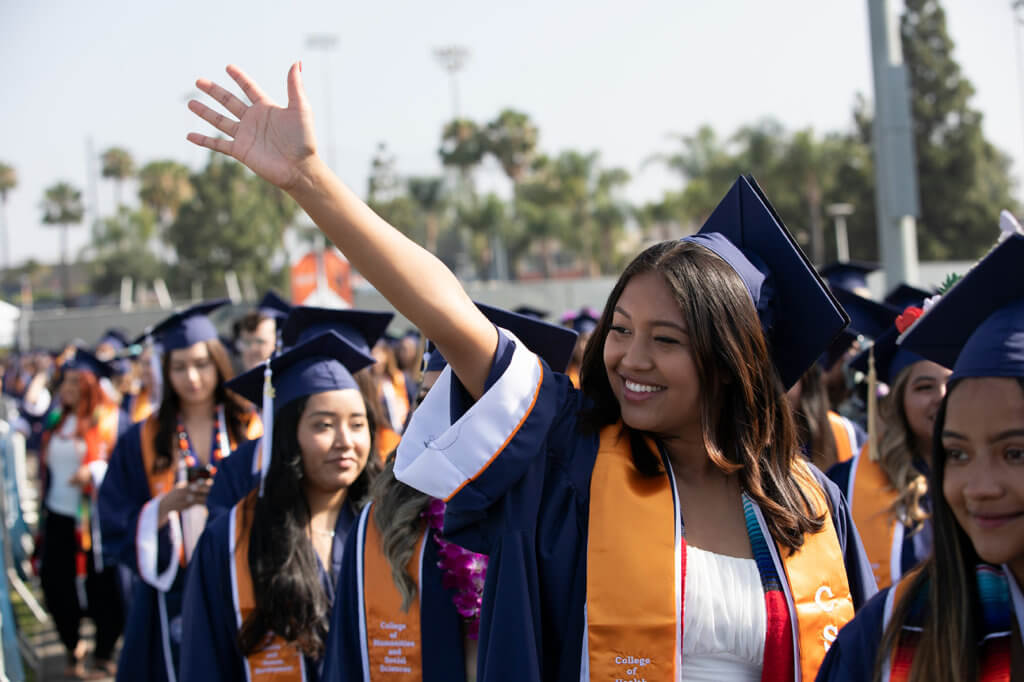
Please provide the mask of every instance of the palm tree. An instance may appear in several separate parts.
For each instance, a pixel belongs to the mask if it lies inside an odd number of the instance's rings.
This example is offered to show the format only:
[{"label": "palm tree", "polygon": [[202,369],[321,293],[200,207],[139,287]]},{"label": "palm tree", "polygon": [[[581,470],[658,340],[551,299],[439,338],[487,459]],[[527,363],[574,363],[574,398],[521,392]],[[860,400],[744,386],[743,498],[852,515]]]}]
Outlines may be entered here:
[{"label": "palm tree", "polygon": [[535,153],[538,143],[539,131],[527,114],[511,109],[505,109],[492,121],[488,123],[484,131],[485,151],[497,159],[514,186],[520,181]]},{"label": "palm tree", "polygon": [[3,270],[2,282],[6,284],[6,278],[9,267],[9,246],[6,213],[6,205],[8,192],[16,187],[18,180],[14,167],[0,161],[0,245],[2,245],[2,259],[1,263]]},{"label": "palm tree", "polygon": [[67,306],[69,299],[69,285],[66,259],[67,253],[67,229],[70,224],[81,224],[84,214],[84,208],[81,192],[70,184],[66,182],[59,182],[45,190],[42,206],[43,212],[43,223],[49,225],[56,225],[61,228],[60,234],[61,282],[62,296]]},{"label": "palm tree", "polygon": [[138,171],[139,187],[139,197],[143,204],[151,208],[157,217],[161,228],[166,229],[175,219],[181,206],[194,196],[195,190],[191,182],[189,169],[182,164],[171,160],[161,160],[148,163]]},{"label": "palm tree", "polygon": [[409,177],[406,184],[409,196],[414,200],[423,217],[425,229],[424,245],[427,250],[436,255],[438,251],[438,243],[440,228],[440,217],[444,206],[443,185],[443,179],[439,177]]},{"label": "palm tree", "polygon": [[115,184],[115,209],[122,205],[122,186],[124,181],[135,174],[135,163],[130,153],[125,149],[117,147],[111,147],[102,153],[101,158],[102,165],[101,174],[104,178],[112,179]]},{"label": "palm tree", "polygon": [[471,174],[473,169],[482,162],[486,149],[485,139],[479,126],[473,121],[466,119],[453,119],[442,130],[442,142],[439,153],[443,165],[457,170],[467,192],[471,187]]},{"label": "palm tree", "polygon": [[[512,202],[513,213],[511,222],[516,222],[516,207],[519,184],[535,154],[538,142],[539,132],[537,126],[532,122],[527,114],[511,109],[503,109],[496,118],[487,125],[484,131],[486,151],[497,159],[512,184],[513,195]],[[508,263],[505,246],[505,235],[494,234],[494,247],[495,276],[508,275]]]}]

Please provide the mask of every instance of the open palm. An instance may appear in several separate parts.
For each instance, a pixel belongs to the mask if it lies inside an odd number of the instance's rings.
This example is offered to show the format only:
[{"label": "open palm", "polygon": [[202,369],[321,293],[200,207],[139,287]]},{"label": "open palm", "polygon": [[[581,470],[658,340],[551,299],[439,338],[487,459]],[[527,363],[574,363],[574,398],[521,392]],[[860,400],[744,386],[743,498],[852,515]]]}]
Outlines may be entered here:
[{"label": "open palm", "polygon": [[300,177],[302,165],[314,157],[316,148],[311,110],[306,99],[302,85],[300,64],[292,64],[288,74],[288,107],[282,108],[263,92],[258,85],[236,66],[227,66],[227,72],[252,103],[247,104],[226,89],[206,79],[198,79],[195,86],[219,102],[234,118],[221,114],[194,99],[188,103],[189,109],[226,135],[228,139],[191,133],[186,138],[193,143],[228,155],[240,161],[264,179],[285,190],[294,186]]}]

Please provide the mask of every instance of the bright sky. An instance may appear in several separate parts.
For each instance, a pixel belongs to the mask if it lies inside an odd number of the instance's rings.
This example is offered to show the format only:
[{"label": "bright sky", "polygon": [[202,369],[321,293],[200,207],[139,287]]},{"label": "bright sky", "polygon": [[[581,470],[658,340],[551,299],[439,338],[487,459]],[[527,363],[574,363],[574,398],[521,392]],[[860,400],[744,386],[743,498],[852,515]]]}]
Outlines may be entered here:
[{"label": "bright sky", "polygon": [[[640,167],[653,153],[670,149],[669,133],[690,132],[706,121],[724,135],[763,116],[774,116],[791,129],[812,125],[819,132],[848,128],[856,92],[870,93],[871,77],[866,0],[616,0],[520,0],[516,3],[376,0],[372,2],[233,0],[158,2],[33,0],[0,3],[0,99],[3,103],[0,160],[16,167],[20,185],[9,195],[7,215],[13,264],[30,257],[53,262],[58,259],[57,234],[40,224],[43,189],[64,178],[87,192],[87,139],[97,153],[115,144],[131,150],[138,164],[169,157],[199,168],[207,154],[184,140],[187,131],[208,129],[184,107],[198,76],[225,82],[224,65],[237,62],[283,104],[286,72],[291,61],[302,58],[307,91],[313,103],[321,147],[327,157],[327,90],[330,77],[335,170],[360,193],[365,193],[368,165],[379,140],[388,143],[403,174],[436,173],[440,126],[453,115],[447,77],[431,54],[435,46],[454,44],[468,46],[472,56],[459,77],[462,114],[484,122],[508,105],[528,112],[540,126],[542,150],[598,149],[606,165],[623,165],[635,175],[628,193],[633,200],[651,199],[679,181],[659,167]],[[1010,0],[943,0],[958,59],[977,91],[973,104],[984,113],[987,136],[1014,157],[1017,176],[1024,153],[1021,98]],[[328,54],[305,46],[310,33],[337,33],[338,46]],[[114,209],[110,183],[99,181],[98,208],[104,216]],[[505,189],[498,168],[484,170],[481,184]],[[71,233],[73,254],[89,240],[85,224]]]}]

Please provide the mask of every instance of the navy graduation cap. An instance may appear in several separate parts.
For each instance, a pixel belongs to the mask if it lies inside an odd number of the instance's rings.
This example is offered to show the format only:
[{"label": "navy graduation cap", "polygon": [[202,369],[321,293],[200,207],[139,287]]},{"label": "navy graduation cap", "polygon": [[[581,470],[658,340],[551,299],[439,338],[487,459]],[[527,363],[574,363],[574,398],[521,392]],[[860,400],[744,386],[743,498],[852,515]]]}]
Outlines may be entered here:
[{"label": "navy graduation cap", "polygon": [[335,331],[365,354],[369,354],[372,348],[384,334],[395,314],[386,312],[350,309],[336,309],[301,306],[293,308],[284,324],[282,332],[282,341],[285,346],[291,346],[329,331]]},{"label": "navy graduation cap", "polygon": [[596,328],[599,318],[599,313],[589,307],[585,306],[577,310],[571,310],[562,315],[561,320],[562,324],[569,327],[578,334],[582,334],[591,332]]},{"label": "navy graduation cap", "polygon": [[820,275],[826,279],[830,286],[853,290],[860,288],[868,288],[866,276],[879,269],[879,264],[861,261],[849,261],[845,262],[834,262],[823,267],[820,271]]},{"label": "navy graduation cap", "polygon": [[175,350],[189,347],[199,342],[219,339],[217,329],[207,315],[214,310],[228,303],[227,298],[197,304],[164,319],[134,342],[139,343],[151,337],[163,347],[163,351],[168,353]]},{"label": "navy graduation cap", "polygon": [[120,352],[130,345],[129,341],[125,335],[118,329],[111,328],[105,331],[96,344],[97,348],[102,345],[106,344],[111,346],[116,352]]},{"label": "navy graduation cap", "polygon": [[80,370],[89,371],[98,378],[108,378],[113,374],[111,366],[107,363],[100,360],[90,352],[81,348],[76,348],[75,352],[62,367],[62,369],[69,370]]},{"label": "navy graduation cap", "polygon": [[972,377],[1024,377],[1024,278],[1019,277],[1024,261],[1024,236],[1015,234],[1006,238],[951,288],[904,333],[899,342],[905,348],[953,370],[949,381]]},{"label": "navy graduation cap", "polygon": [[872,339],[876,339],[892,326],[902,309],[890,304],[880,303],[840,287],[832,287],[832,293],[843,307],[850,319],[849,331]]},{"label": "navy graduation cap", "polygon": [[257,310],[262,314],[276,320],[282,320],[288,316],[291,310],[292,306],[272,290],[266,293],[257,305]]},{"label": "navy graduation cap", "polygon": [[[578,337],[577,332],[563,326],[552,324],[531,316],[521,314],[477,302],[477,307],[496,326],[510,331],[532,351],[541,357],[555,372],[563,372],[567,368]],[[434,345],[430,344],[423,372],[441,371],[448,363]]]},{"label": "navy graduation cap", "polygon": [[263,495],[265,475],[269,468],[273,439],[274,414],[282,407],[300,398],[333,390],[359,389],[353,374],[375,362],[372,356],[363,352],[335,331],[327,331],[288,348],[263,364],[232,379],[224,385],[262,408],[262,420],[264,427],[263,442],[265,446],[260,448],[260,495]]},{"label": "navy graduation cap", "polygon": [[529,305],[520,305],[512,310],[514,313],[543,320],[547,318],[550,314],[550,311],[539,308]]},{"label": "navy graduation cap", "polygon": [[785,387],[791,387],[849,323],[849,318],[805,256],[753,178],[743,176],[737,180],[697,234],[683,239],[706,247],[725,260],[742,279],[757,309],[774,363]]},{"label": "navy graduation cap", "polygon": [[926,359],[921,356],[897,344],[899,333],[896,326],[892,326],[877,338],[871,347],[859,353],[850,363],[849,367],[868,375],[870,355],[874,354],[876,376],[879,381],[891,385],[902,370],[916,363]]},{"label": "navy graduation cap", "polygon": [[827,371],[833,367],[842,358],[858,339],[859,335],[848,328],[843,330],[829,346],[827,350],[819,357],[818,362],[822,369]]},{"label": "navy graduation cap", "polygon": [[896,287],[883,299],[885,303],[895,306],[901,310],[909,306],[922,306],[925,299],[935,295],[935,291],[928,291],[905,283],[901,283]]}]

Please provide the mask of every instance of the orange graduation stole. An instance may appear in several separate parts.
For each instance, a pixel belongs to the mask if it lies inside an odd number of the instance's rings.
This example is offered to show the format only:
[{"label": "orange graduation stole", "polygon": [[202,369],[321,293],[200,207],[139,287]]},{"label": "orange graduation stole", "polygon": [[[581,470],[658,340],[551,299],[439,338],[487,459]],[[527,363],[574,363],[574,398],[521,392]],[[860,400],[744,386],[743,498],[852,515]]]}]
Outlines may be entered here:
[{"label": "orange graduation stole", "polygon": [[[402,597],[394,583],[391,567],[381,550],[381,536],[372,515],[372,503],[363,510],[359,523],[357,543],[361,553],[358,563],[359,598],[363,617],[360,623],[360,633],[364,674],[373,682],[400,680],[422,680],[422,645],[419,594],[412,601],[407,611],[402,609]],[[417,585],[419,585],[426,534],[425,530],[418,540],[407,569]]]},{"label": "orange graduation stole", "polygon": [[96,414],[96,422],[99,433],[101,443],[105,450],[100,456],[104,459],[108,459],[115,445],[118,435],[119,409],[117,405],[109,403],[105,403],[97,407]]},{"label": "orange graduation stole", "polygon": [[837,462],[844,462],[853,458],[854,454],[854,447],[853,436],[844,418],[835,412],[829,411],[827,415],[832,432],[834,441],[836,445],[837,457]]},{"label": "orange graduation stole", "polygon": [[903,539],[902,524],[891,516],[890,510],[898,497],[882,467],[869,456],[867,445],[851,464],[848,497],[854,522],[862,541],[879,589],[883,589],[899,579],[899,559]]},{"label": "orange graduation stole", "polygon": [[[249,564],[249,546],[251,526],[257,495],[255,490],[231,509],[229,559],[231,574],[233,604],[239,629],[255,607],[254,591]],[[268,632],[262,647],[245,658],[246,679],[250,682],[302,682],[305,678],[305,660],[298,649],[275,634]]]},{"label": "orange graduation stole", "polygon": [[[591,481],[587,568],[587,632],[585,658],[590,680],[637,680],[674,682],[680,678],[685,596],[685,544],[671,471],[655,478],[642,475],[633,465],[629,441],[620,423],[603,428]],[[748,532],[765,588],[769,619],[762,680],[813,680],[831,642],[854,613],[843,557],[825,495],[800,457],[794,457],[793,473],[817,514],[824,514],[823,530],[805,537],[803,547],[795,553],[775,547],[758,508],[745,496]],[[776,641],[778,631],[791,634]],[[647,441],[654,452],[659,451],[653,442]],[[785,624],[773,629],[772,622]]]},{"label": "orange graduation stole", "polygon": [[132,423],[137,423],[149,417],[154,411],[154,406],[150,398],[149,389],[143,388],[135,397],[132,404],[131,417]]}]

